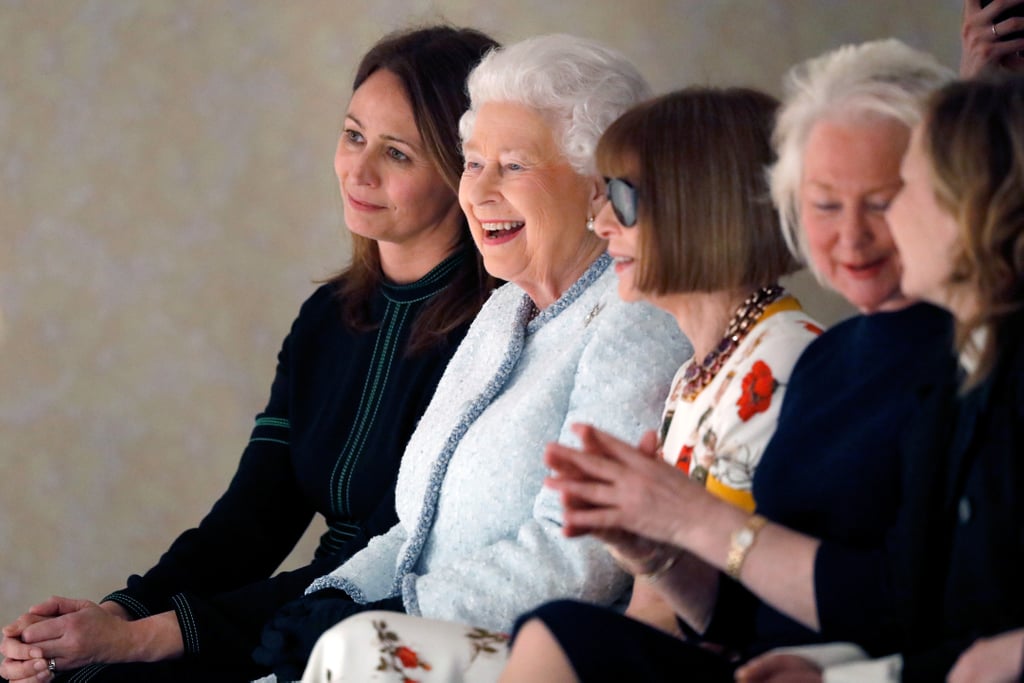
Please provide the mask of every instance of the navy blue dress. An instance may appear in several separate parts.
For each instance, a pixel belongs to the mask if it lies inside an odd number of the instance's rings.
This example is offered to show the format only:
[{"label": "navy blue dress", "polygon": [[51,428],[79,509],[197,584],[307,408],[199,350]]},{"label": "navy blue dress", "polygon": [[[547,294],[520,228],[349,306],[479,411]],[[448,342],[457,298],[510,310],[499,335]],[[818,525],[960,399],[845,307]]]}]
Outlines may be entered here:
[{"label": "navy blue dress", "polygon": [[[920,303],[897,312],[859,316],[835,326],[809,345],[793,369],[774,437],[766,449],[752,483],[758,512],[771,520],[808,534],[833,540],[842,547],[877,548],[896,519],[900,503],[901,469],[899,446],[902,430],[937,384],[943,386],[954,371],[951,317],[935,307]],[[736,661],[774,647],[834,640],[829,630],[817,634],[761,602],[739,584],[722,575],[714,616],[704,637],[736,656],[726,657],[601,608],[565,600],[544,606],[520,619],[540,617],[560,643],[582,681],[621,680],[677,681],[684,675],[707,681],[731,681]],[[816,588],[818,600],[828,602],[831,591],[852,578],[844,575]]]}]

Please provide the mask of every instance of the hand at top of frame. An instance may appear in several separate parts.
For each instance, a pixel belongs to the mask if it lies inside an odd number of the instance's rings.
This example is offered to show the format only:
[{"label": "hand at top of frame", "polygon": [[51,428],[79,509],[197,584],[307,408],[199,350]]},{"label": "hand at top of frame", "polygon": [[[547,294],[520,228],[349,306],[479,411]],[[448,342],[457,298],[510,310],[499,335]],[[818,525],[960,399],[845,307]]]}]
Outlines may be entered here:
[{"label": "hand at top of frame", "polygon": [[1024,0],[995,0],[985,7],[981,7],[981,0],[964,0],[961,29],[961,52],[960,75],[965,78],[972,78],[993,67],[1000,67],[1017,72],[1024,72],[1024,34],[1007,41],[1005,36],[1024,31],[1024,17],[1010,17],[996,21],[1005,10],[1024,4]]}]

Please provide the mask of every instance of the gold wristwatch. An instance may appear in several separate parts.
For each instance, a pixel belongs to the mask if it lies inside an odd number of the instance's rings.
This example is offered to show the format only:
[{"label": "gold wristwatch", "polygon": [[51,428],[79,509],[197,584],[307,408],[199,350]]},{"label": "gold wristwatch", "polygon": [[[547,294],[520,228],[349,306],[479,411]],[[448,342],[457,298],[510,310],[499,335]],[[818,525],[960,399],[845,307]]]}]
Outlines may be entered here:
[{"label": "gold wristwatch", "polygon": [[745,524],[731,535],[731,543],[727,557],[725,571],[729,576],[738,581],[740,580],[740,573],[746,557],[754,543],[760,530],[766,525],[767,521],[764,517],[754,514],[749,517]]}]

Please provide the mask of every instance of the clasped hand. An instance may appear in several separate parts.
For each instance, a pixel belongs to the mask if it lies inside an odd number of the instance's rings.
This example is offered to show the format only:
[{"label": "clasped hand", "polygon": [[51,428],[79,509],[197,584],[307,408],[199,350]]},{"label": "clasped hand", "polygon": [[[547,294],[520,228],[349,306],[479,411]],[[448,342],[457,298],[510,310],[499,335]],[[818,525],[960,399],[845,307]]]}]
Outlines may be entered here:
[{"label": "clasped hand", "polygon": [[709,494],[680,471],[657,457],[655,432],[647,432],[635,447],[589,425],[574,425],[573,429],[582,442],[579,450],[556,443],[549,444],[545,451],[545,462],[554,474],[544,484],[561,492],[564,509],[564,533],[570,537],[591,535],[605,542],[626,570],[634,574],[650,573],[662,565],[669,554],[679,552],[687,522],[698,518]]},{"label": "clasped hand", "polygon": [[115,614],[116,606],[108,610],[92,602],[55,596],[44,602],[34,606],[24,615],[2,629],[3,638],[0,642],[0,653],[6,658],[0,665],[0,676],[12,682],[28,680],[48,680],[52,677],[47,669],[47,659],[54,658],[58,671],[73,670],[92,663],[120,661],[121,650],[127,641],[127,620]]}]

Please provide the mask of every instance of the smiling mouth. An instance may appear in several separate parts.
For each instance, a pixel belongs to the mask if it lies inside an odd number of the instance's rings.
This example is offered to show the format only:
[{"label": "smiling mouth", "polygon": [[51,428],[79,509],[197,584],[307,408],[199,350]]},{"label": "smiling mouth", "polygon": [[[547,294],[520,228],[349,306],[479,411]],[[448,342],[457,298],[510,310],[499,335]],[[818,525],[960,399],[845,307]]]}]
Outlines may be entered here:
[{"label": "smiling mouth", "polygon": [[502,222],[492,222],[483,225],[486,237],[489,239],[500,239],[510,237],[521,230],[525,226],[525,222],[519,221],[504,221]]},{"label": "smiling mouth", "polygon": [[384,207],[368,202],[362,201],[350,195],[348,195],[349,204],[355,208],[366,211],[371,210],[378,210]]},{"label": "smiling mouth", "polygon": [[872,276],[887,262],[887,258],[883,257],[869,262],[861,263],[847,263],[843,264],[844,268],[849,272],[855,276]]}]

